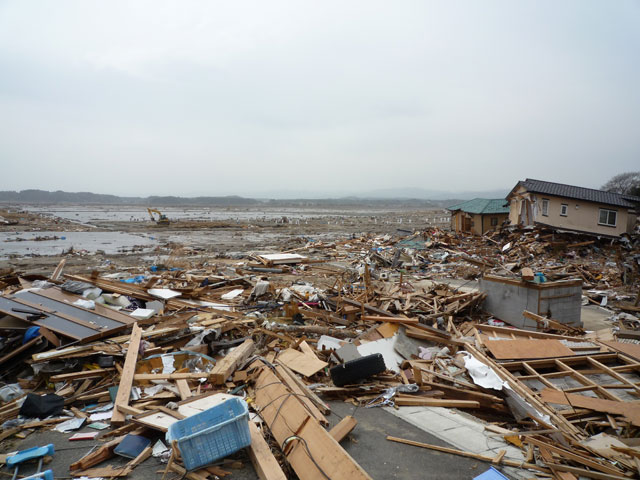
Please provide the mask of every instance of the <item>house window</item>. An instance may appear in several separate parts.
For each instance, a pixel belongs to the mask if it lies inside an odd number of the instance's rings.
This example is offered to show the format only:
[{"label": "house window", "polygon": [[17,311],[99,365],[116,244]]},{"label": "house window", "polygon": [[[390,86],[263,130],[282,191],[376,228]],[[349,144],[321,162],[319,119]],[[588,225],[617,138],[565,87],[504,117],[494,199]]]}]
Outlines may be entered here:
[{"label": "house window", "polygon": [[607,226],[615,227],[617,222],[617,211],[613,210],[605,209],[599,209],[599,224]]},{"label": "house window", "polygon": [[547,199],[542,199],[542,215],[544,216],[548,216],[549,200]]},{"label": "house window", "polygon": [[563,216],[567,216],[568,212],[568,204],[561,204],[561,210],[560,215]]},{"label": "house window", "polygon": [[498,224],[498,218],[496,217],[491,217],[491,226],[497,226]]}]

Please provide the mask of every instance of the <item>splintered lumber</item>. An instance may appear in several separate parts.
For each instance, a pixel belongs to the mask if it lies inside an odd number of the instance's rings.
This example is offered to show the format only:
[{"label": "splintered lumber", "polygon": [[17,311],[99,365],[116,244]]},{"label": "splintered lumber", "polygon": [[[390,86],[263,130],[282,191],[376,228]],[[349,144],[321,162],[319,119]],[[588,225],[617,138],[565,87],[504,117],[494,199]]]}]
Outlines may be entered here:
[{"label": "splintered lumber", "polygon": [[532,269],[527,267],[521,269],[521,276],[523,280],[529,281],[533,281],[535,277],[534,278],[534,273]]},{"label": "splintered lumber", "polygon": [[354,417],[350,416],[345,416],[339,423],[329,430],[329,434],[338,442],[340,442],[357,426],[357,421]]},{"label": "splintered lumber", "polygon": [[570,451],[566,449],[552,445],[532,437],[527,437],[524,441],[540,448],[544,448],[564,458],[574,461],[583,465],[601,472],[616,475],[623,475],[623,471],[610,465],[605,465],[579,454],[575,453],[575,451]]},{"label": "splintered lumber", "polygon": [[283,365],[278,364],[276,367],[276,372],[281,381],[296,395],[297,395],[300,401],[303,402],[310,414],[323,425],[328,426],[328,421],[312,401],[306,394],[306,392],[302,389],[298,383],[293,380],[292,376]]},{"label": "splintered lumber", "polygon": [[305,395],[311,400],[318,409],[321,412],[325,415],[329,414],[331,410],[330,406],[326,403],[311,390],[307,386],[294,372],[284,365],[280,364],[280,365],[289,376],[293,382],[297,384]]},{"label": "splintered lumber", "polygon": [[278,332],[288,332],[306,334],[311,334],[326,335],[338,338],[353,338],[357,336],[357,334],[354,330],[333,328],[315,325],[277,325],[272,327],[272,330]]},{"label": "splintered lumber", "polygon": [[148,446],[135,458],[128,462],[127,466],[133,469],[137,466],[142,463],[151,456],[153,450],[151,446]]},{"label": "splintered lumber", "polygon": [[254,405],[283,451],[289,463],[301,480],[316,480],[324,478],[335,480],[363,480],[371,478],[324,428],[309,413],[294,393],[290,390],[266,367],[256,362],[254,366],[261,366],[255,386],[255,398]]},{"label": "splintered lumber", "polygon": [[564,417],[549,407],[537,397],[531,394],[529,390],[520,382],[507,370],[493,360],[485,356],[481,353],[471,344],[467,344],[466,349],[474,357],[481,362],[493,369],[497,375],[507,382],[513,390],[524,398],[538,411],[544,415],[548,415],[553,422],[550,425],[538,418],[537,421],[547,428],[552,428],[552,424],[555,425],[567,435],[571,435],[580,436],[580,431]]},{"label": "splintered lumber", "polygon": [[121,442],[125,435],[116,438],[108,442],[97,448],[97,450],[91,452],[69,466],[70,471],[85,470],[106,460],[113,457],[115,447]]},{"label": "splintered lumber", "polygon": [[137,381],[164,380],[175,380],[198,379],[210,377],[210,373],[204,372],[175,372],[170,374],[165,374],[161,373],[155,374],[151,373],[147,374],[135,374],[133,378]]},{"label": "splintered lumber", "polygon": [[[446,447],[442,447],[438,446],[391,436],[387,436],[386,439],[390,441],[428,449],[475,459],[491,463],[497,458],[495,457],[491,457]],[[547,473],[551,470],[531,463],[519,462],[502,458],[498,460],[500,464],[513,467],[531,469]]]},{"label": "splintered lumber", "polygon": [[262,434],[254,422],[250,420],[249,427],[251,438],[251,443],[247,450],[251,461],[260,480],[286,480],[286,476],[282,470],[278,462],[275,458]]},{"label": "splintered lumber", "polygon": [[583,408],[599,412],[616,414],[625,416],[634,426],[640,426],[640,405],[628,402],[622,402],[591,397],[586,396],[573,393],[567,393],[547,388],[539,392],[542,400],[549,403],[564,405],[568,405],[579,408]]},{"label": "splintered lumber", "polygon": [[62,273],[62,271],[65,265],[67,260],[66,258],[62,258],[55,269],[50,277],[50,280],[55,281],[57,281]]},{"label": "splintered lumber", "polygon": [[379,322],[392,323],[418,324],[420,319],[416,318],[398,317],[380,316],[363,316],[361,320]]},{"label": "splintered lumber", "polygon": [[283,351],[278,355],[277,360],[292,370],[306,377],[309,377],[320,371],[328,365],[326,362],[320,360],[316,357],[312,357],[296,350],[290,348]]},{"label": "splintered lumber", "polygon": [[562,464],[550,463],[546,463],[552,470],[562,472],[568,472],[576,474],[580,477],[584,477],[599,480],[628,480],[629,477],[601,473],[567,465]]},{"label": "splintered lumber", "polygon": [[191,391],[189,387],[188,383],[186,379],[177,379],[176,381],[176,385],[178,389],[181,399],[184,400],[191,397]]},{"label": "splintered lumber", "polygon": [[226,355],[222,360],[218,362],[210,372],[210,377],[212,382],[219,385],[223,384],[233,373],[236,369],[252,355],[256,348],[253,340],[247,339],[240,345]]},{"label": "splintered lumber", "polygon": [[98,369],[88,370],[64,374],[55,375],[50,377],[50,382],[61,382],[71,380],[85,379],[94,378],[99,378],[106,374],[115,372],[115,368],[105,368],[103,369]]},{"label": "splintered lumber", "polygon": [[460,408],[480,408],[479,402],[470,400],[452,400],[444,399],[428,398],[417,396],[407,396],[395,399],[395,404],[399,406],[426,406],[437,407]]},{"label": "splintered lumber", "polygon": [[142,333],[142,329],[135,323],[133,326],[130,340],[116,397],[113,413],[111,420],[111,424],[116,425],[120,425],[124,423],[125,419],[125,415],[118,407],[128,406],[130,396],[133,382]]}]

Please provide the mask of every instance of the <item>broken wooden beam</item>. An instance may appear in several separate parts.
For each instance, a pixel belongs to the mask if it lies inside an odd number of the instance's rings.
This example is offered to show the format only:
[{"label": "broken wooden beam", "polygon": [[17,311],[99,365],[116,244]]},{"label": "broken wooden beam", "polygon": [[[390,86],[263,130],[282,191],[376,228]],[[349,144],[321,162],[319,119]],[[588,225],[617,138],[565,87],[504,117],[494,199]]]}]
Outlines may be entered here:
[{"label": "broken wooden beam", "polygon": [[240,345],[226,355],[222,360],[218,362],[210,372],[209,377],[213,383],[220,385],[224,383],[233,373],[236,369],[252,355],[256,348],[253,340],[247,339]]},{"label": "broken wooden beam", "polygon": [[286,480],[286,476],[275,458],[261,432],[253,421],[249,421],[249,429],[251,437],[251,443],[247,450],[251,461],[260,480]]},{"label": "broken wooden beam", "polygon": [[124,406],[128,406],[133,382],[142,333],[142,330],[136,322],[133,326],[130,340],[116,397],[114,404],[115,407],[111,419],[112,425],[120,425],[124,423],[125,419],[125,414],[117,407]]}]

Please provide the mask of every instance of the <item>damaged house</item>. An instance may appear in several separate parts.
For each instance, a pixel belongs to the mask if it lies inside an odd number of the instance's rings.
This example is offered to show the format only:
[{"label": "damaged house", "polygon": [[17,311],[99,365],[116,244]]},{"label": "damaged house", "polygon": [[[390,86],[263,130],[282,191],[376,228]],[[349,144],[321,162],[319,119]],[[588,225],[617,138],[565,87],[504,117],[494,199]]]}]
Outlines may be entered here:
[{"label": "damaged house", "polygon": [[509,215],[509,207],[508,202],[504,199],[489,199],[478,198],[448,207],[451,212],[451,228],[458,233],[471,233],[481,235],[491,230],[495,230],[506,221]]},{"label": "damaged house", "polygon": [[532,179],[527,179],[518,183],[507,196],[509,203],[509,220],[512,225],[543,225],[560,229],[613,237],[632,232],[640,209],[640,197]]}]

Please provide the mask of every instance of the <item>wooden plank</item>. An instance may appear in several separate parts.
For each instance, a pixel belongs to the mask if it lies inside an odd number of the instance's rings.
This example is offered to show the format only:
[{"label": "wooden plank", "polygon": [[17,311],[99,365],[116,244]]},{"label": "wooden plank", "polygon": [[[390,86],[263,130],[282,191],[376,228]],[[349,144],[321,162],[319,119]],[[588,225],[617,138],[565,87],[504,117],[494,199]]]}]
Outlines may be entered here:
[{"label": "wooden plank", "polygon": [[584,396],[582,395],[553,390],[548,388],[541,391],[540,396],[544,402],[565,405],[569,405],[573,407],[584,408],[599,412],[616,414],[624,416],[635,426],[640,426],[640,405],[627,402],[622,402]]},{"label": "wooden plank", "polygon": [[124,437],[124,435],[116,438],[98,447],[98,449],[89,453],[77,461],[71,464],[69,468],[71,471],[87,469],[102,462],[103,461],[113,457],[115,448],[121,441]]},{"label": "wooden plank", "polygon": [[216,384],[220,385],[224,384],[237,368],[252,355],[256,348],[253,340],[248,339],[229,353],[222,360],[218,362],[210,372],[211,381]]},{"label": "wooden plank", "polygon": [[305,406],[311,415],[323,425],[328,426],[329,423],[322,413],[320,412],[312,401],[300,387],[299,384],[294,381],[289,373],[283,365],[278,364],[276,367],[276,372],[278,376],[282,381],[298,398]]},{"label": "wooden plank", "polygon": [[208,378],[210,374],[205,372],[176,372],[169,374],[134,374],[133,380],[139,381],[164,380],[196,379]]},{"label": "wooden plank", "polygon": [[345,416],[339,423],[329,430],[329,434],[338,442],[340,442],[357,426],[357,421],[354,417],[350,416]]},{"label": "wooden plank", "polygon": [[148,446],[135,458],[126,464],[126,465],[132,469],[142,463],[151,456],[153,450],[151,446]]},{"label": "wooden plank", "polygon": [[[387,436],[386,439],[390,441],[414,446],[457,455],[465,457],[472,458],[490,463],[496,458],[455,449],[433,445],[391,436]],[[547,473],[549,473],[549,469],[530,463],[512,461],[504,458],[500,460],[500,464],[513,467],[531,469]]]},{"label": "wooden plank", "polygon": [[380,322],[391,323],[416,324],[420,323],[418,318],[397,317],[381,316],[363,316],[361,320],[368,321]]},{"label": "wooden plank", "polygon": [[180,396],[182,400],[185,400],[191,397],[191,391],[189,387],[188,382],[186,379],[177,379],[175,383],[178,389]]},{"label": "wooden plank", "polygon": [[637,360],[640,360],[640,345],[631,343],[627,343],[612,341],[601,341],[599,342],[617,351],[625,354]]},{"label": "wooden plank", "polygon": [[623,471],[608,465],[604,465],[582,455],[580,455],[566,449],[552,445],[532,437],[527,437],[524,441],[535,446],[544,448],[563,457],[579,463],[590,468],[598,470],[598,471],[615,475],[620,475],[624,473]]},{"label": "wooden plank", "polygon": [[299,345],[300,350],[305,354],[317,359],[317,357],[313,349],[306,341],[302,341]]},{"label": "wooden plank", "polygon": [[574,352],[559,341],[547,339],[542,340],[534,339],[517,339],[515,340],[485,340],[484,343],[486,347],[493,355],[497,360],[512,359],[529,359],[552,358],[575,356]]},{"label": "wooden plank", "polygon": [[[576,476],[571,473],[567,472],[562,472],[558,471],[551,466],[554,476],[554,480],[579,480]],[[548,464],[553,463],[554,458],[551,452],[545,448],[539,448],[540,455],[544,461],[544,462]],[[529,445],[530,450],[533,456],[533,446]]]},{"label": "wooden plank", "polygon": [[371,478],[306,410],[304,406],[290,390],[266,367],[262,367],[256,382],[254,404],[276,440],[283,449],[289,463],[301,480],[317,480],[328,477],[334,480],[370,480]]},{"label": "wooden plank", "polygon": [[304,393],[314,404],[322,414],[326,415],[331,412],[330,406],[326,403],[311,390],[307,386],[294,372],[284,365],[280,364],[284,370],[288,373],[290,377],[300,388]]},{"label": "wooden plank", "polygon": [[86,370],[78,372],[74,372],[65,374],[54,375],[50,377],[50,381],[55,382],[74,380],[80,379],[99,378],[106,374],[115,372],[115,368],[104,368],[100,369]]},{"label": "wooden plank", "polygon": [[469,400],[450,400],[446,399],[426,398],[417,396],[414,398],[395,398],[395,404],[399,406],[428,406],[437,407],[460,408],[480,408],[480,402]]},{"label": "wooden plank", "polygon": [[555,471],[568,472],[576,474],[580,477],[584,477],[599,480],[629,480],[629,477],[608,474],[597,472],[562,464],[556,464],[548,462],[547,463],[548,466]]},{"label": "wooden plank", "polygon": [[1,358],[0,359],[0,365],[27,350],[37,344],[42,343],[43,335],[38,335],[40,336],[35,337],[19,347],[13,350]]},{"label": "wooden plank", "polygon": [[111,420],[111,425],[120,425],[124,423],[125,419],[125,414],[117,407],[128,405],[131,392],[140,344],[142,334],[142,330],[137,323],[134,323],[122,373],[114,406],[115,406]]},{"label": "wooden plank", "polygon": [[277,361],[285,365],[292,370],[306,377],[309,377],[320,371],[328,365],[326,362],[322,361],[317,358],[313,358],[291,348],[289,348],[281,352],[277,357]]},{"label": "wooden plank", "polygon": [[60,276],[65,265],[67,260],[66,258],[62,258],[55,269],[49,279],[55,281],[59,280]]},{"label": "wooden plank", "polygon": [[251,438],[251,444],[248,448],[248,453],[251,461],[260,480],[286,480],[286,476],[271,451],[261,432],[253,421],[249,421],[249,427]]}]

